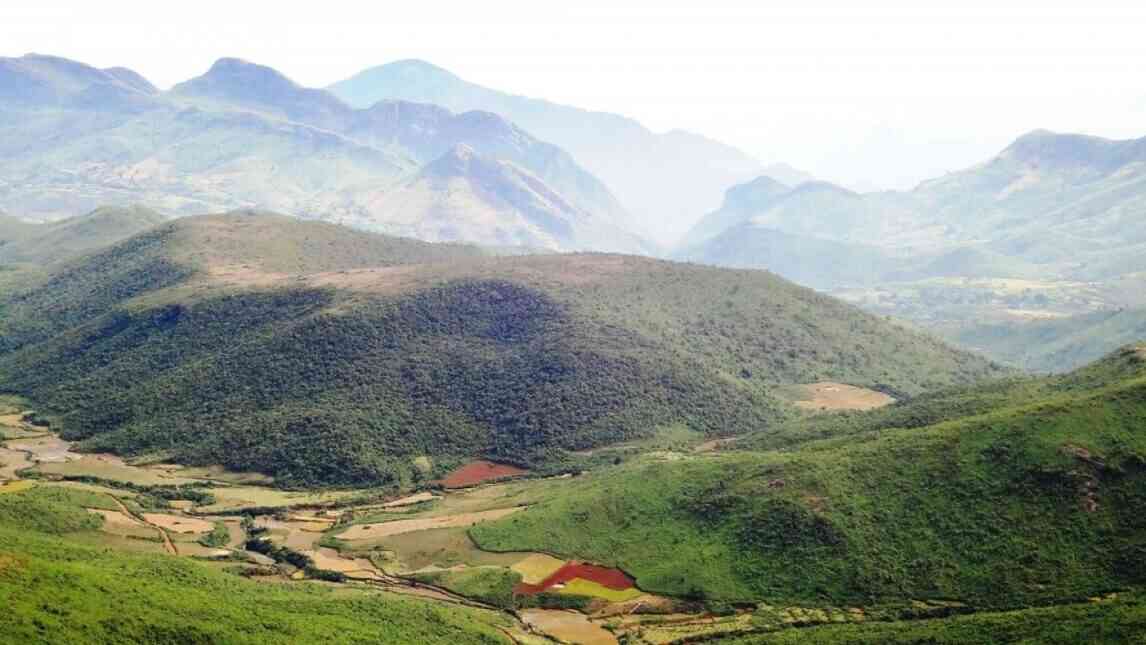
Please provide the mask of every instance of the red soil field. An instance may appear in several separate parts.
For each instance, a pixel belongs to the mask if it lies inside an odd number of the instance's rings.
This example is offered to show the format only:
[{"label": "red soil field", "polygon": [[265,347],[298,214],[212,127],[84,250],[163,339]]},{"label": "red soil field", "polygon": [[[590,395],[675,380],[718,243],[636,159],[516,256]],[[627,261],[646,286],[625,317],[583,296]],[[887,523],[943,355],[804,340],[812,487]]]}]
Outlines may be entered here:
[{"label": "red soil field", "polygon": [[455,470],[440,481],[445,488],[461,488],[476,485],[488,481],[527,474],[527,470],[508,465],[479,460],[467,464]]},{"label": "red soil field", "polygon": [[582,563],[570,562],[563,566],[540,583],[535,585],[520,583],[515,586],[514,592],[521,594],[535,594],[546,590],[558,584],[563,584],[577,578],[587,580],[615,590],[625,590],[635,587],[633,579],[623,572],[617,569]]}]

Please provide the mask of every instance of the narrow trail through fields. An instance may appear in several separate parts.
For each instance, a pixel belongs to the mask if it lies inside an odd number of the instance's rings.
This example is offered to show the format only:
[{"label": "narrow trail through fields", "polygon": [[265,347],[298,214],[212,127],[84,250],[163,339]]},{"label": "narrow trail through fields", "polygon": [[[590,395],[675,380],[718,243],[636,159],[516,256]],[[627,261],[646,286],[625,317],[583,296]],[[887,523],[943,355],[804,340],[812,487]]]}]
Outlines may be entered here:
[{"label": "narrow trail through fields", "polygon": [[141,516],[131,512],[121,500],[115,496],[109,495],[109,496],[119,508],[121,512],[152,528],[158,532],[163,541],[165,549],[170,555],[179,555],[179,552],[174,543],[170,538],[166,530],[148,521]]}]

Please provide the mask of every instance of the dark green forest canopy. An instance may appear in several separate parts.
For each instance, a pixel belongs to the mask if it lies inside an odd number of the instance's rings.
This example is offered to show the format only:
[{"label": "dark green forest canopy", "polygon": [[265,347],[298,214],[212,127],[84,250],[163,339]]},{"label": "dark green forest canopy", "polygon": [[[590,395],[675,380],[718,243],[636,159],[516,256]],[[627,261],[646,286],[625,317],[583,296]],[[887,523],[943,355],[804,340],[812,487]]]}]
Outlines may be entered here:
[{"label": "dark green forest canopy", "polygon": [[28,396],[62,420],[64,433],[90,448],[134,455],[164,450],[180,461],[265,471],[290,484],[408,484],[420,475],[412,459],[425,454],[444,464],[479,455],[535,468],[560,462],[565,452],[647,436],[665,424],[682,423],[714,437],[770,428],[788,414],[773,392],[778,385],[831,379],[908,395],[999,374],[997,366],[763,272],[723,270],[627,256],[581,254],[492,257],[476,247],[425,244],[265,214],[244,213],[184,219],[158,227],[56,270],[41,281],[4,298],[0,374],[8,388]]}]

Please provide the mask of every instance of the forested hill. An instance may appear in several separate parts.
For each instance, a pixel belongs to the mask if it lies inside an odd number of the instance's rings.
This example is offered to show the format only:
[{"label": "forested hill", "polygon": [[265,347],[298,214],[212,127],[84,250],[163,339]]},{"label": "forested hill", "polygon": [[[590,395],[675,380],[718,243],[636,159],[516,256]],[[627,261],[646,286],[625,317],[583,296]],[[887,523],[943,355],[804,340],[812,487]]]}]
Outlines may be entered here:
[{"label": "forested hill", "polygon": [[789,413],[773,392],[778,385],[831,379],[881,389],[903,396],[995,375],[998,367],[764,272],[717,269],[627,256],[586,254],[492,257],[478,247],[427,244],[258,212],[177,219],[56,269],[37,284],[6,296],[0,306],[0,377],[5,388],[27,395],[61,421],[64,434],[89,448],[134,455],[158,453],[175,460],[265,471],[288,483],[406,483],[436,474],[414,466],[430,456],[435,471],[476,455],[528,466],[553,465],[570,451],[647,436],[663,425],[682,423],[713,436],[764,430]]}]

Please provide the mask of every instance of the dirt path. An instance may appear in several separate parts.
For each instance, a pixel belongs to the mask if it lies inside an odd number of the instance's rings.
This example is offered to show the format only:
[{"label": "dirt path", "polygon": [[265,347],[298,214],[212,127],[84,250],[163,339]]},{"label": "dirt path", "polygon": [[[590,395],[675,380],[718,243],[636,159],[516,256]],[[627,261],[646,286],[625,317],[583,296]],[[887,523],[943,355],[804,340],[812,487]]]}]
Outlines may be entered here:
[{"label": "dirt path", "polygon": [[133,517],[142,523],[156,530],[162,538],[166,551],[172,555],[179,555],[178,550],[165,529],[149,522],[144,518],[133,513],[127,508],[119,498],[109,495],[122,512],[129,517]]}]

